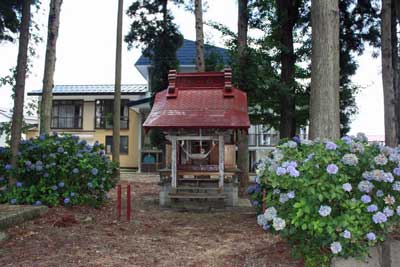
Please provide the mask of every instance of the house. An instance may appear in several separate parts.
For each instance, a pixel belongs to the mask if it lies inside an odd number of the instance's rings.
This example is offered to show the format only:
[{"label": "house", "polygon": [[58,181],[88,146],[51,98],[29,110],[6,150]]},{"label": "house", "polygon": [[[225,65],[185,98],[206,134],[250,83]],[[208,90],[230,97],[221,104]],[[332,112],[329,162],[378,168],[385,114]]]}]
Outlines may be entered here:
[{"label": "house", "polygon": [[[53,106],[51,126],[53,131],[77,135],[91,143],[98,141],[106,146],[106,153],[111,154],[112,148],[112,104],[114,85],[56,85],[53,89]],[[140,171],[152,171],[163,166],[165,159],[161,150],[152,147],[149,135],[141,128],[150,111],[150,95],[147,84],[122,85],[121,92],[122,105],[121,110],[121,132],[120,161],[121,167],[138,169]],[[276,134],[265,132],[262,125],[252,125],[249,131],[250,167],[277,142]],[[180,63],[180,72],[196,72],[195,59],[196,52],[195,42],[190,40],[184,40],[183,45],[177,51],[177,57]],[[225,49],[205,44],[205,56],[217,55],[222,62],[229,65],[229,52]],[[150,60],[143,55],[136,61],[135,66],[144,78],[148,81],[149,68],[151,68]],[[28,138],[38,135],[38,129],[32,129],[27,134]],[[28,93],[29,96],[41,96],[41,90],[35,90]]]}]

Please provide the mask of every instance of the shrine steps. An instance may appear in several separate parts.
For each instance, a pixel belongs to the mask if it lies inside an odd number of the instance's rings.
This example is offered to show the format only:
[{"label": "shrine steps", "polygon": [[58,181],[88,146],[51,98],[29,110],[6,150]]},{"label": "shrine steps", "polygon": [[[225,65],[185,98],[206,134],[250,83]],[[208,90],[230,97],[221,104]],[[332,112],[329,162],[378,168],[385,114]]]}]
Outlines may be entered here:
[{"label": "shrine steps", "polygon": [[172,199],[224,199],[226,198],[225,194],[217,193],[192,193],[184,192],[186,193],[178,192],[176,193],[169,193],[169,197]]}]

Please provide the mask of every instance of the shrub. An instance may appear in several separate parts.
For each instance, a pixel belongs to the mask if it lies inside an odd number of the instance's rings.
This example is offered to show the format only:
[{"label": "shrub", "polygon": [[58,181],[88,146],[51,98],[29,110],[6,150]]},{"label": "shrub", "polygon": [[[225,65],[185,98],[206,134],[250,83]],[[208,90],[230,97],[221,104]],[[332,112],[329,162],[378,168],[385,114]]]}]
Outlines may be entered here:
[{"label": "shrub", "polygon": [[[260,163],[256,180],[257,184],[252,186],[248,189],[253,203],[258,211],[257,221],[264,229],[280,235],[289,242],[295,255],[304,257],[306,266],[328,266],[334,256],[346,257],[353,256],[358,257],[366,255],[368,248],[383,240],[392,226],[399,221],[400,215],[400,158],[399,149],[367,144],[364,136],[359,134],[357,138],[344,137],[336,142],[326,140],[322,141],[296,140],[279,145],[270,157],[266,158]],[[262,213],[261,204],[264,200],[267,209]],[[262,195],[263,190],[267,192],[264,199]]]},{"label": "shrub", "polygon": [[[76,136],[67,135],[63,136],[54,135],[43,135],[37,138],[21,142],[18,160],[18,168],[13,170],[8,163],[10,153],[8,148],[3,148],[0,152],[0,182],[3,187],[3,192],[0,193],[0,200],[3,202],[9,202],[13,204],[32,204],[37,205],[42,204],[51,206],[84,204],[99,205],[105,198],[107,193],[115,184],[115,175],[116,165],[106,156],[102,146],[96,142],[93,146],[88,145],[85,140],[81,140]],[[15,186],[7,188],[7,179],[11,174],[18,178]]]}]

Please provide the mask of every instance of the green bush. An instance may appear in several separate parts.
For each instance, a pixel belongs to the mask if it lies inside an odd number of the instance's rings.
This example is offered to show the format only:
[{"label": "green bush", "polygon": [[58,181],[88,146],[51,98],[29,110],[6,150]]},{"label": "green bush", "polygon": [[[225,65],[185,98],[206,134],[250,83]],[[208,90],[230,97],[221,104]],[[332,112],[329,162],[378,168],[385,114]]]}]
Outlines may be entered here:
[{"label": "green bush", "polygon": [[[259,214],[257,218],[258,224],[266,230],[280,235],[289,242],[293,249],[294,254],[305,259],[306,266],[328,266],[333,257],[361,257],[366,255],[369,247],[384,239],[394,224],[398,223],[400,216],[400,158],[399,149],[367,144],[365,136],[359,134],[357,138],[344,137],[336,142],[325,140],[315,141],[303,140],[289,141],[278,146],[274,152],[259,165],[257,183],[248,189],[253,203],[256,207]],[[267,209],[262,214],[261,205],[265,201]],[[261,195],[264,190],[267,192],[265,198]]]},{"label": "green bush", "polygon": [[[3,189],[0,193],[0,201],[15,204],[29,204],[38,205],[42,204],[51,206],[64,205],[90,204],[96,206],[102,203],[108,191],[116,185],[115,175],[116,165],[105,154],[103,147],[96,142],[93,146],[88,145],[85,140],[81,140],[76,136],[66,135],[62,136],[54,135],[43,135],[38,138],[21,142],[18,160],[18,168],[14,169],[8,164],[10,156],[9,148],[1,148],[0,153],[0,185]],[[18,178],[15,186],[7,187],[7,179],[11,174]]]}]

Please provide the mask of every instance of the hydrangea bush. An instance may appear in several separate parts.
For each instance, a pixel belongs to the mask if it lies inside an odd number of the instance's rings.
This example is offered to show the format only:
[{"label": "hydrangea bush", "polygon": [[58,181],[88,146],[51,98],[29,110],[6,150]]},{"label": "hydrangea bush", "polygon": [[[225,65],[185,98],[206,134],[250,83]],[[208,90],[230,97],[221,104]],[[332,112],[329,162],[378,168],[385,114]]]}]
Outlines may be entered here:
[{"label": "hydrangea bush", "polygon": [[[8,148],[1,148],[0,153],[0,201],[15,204],[47,205],[51,206],[84,204],[99,205],[105,198],[107,192],[116,184],[115,176],[116,166],[105,154],[102,146],[96,142],[93,146],[87,144],[85,140],[81,140],[76,136],[67,135],[63,136],[54,135],[42,135],[36,139],[21,142],[18,160],[18,168],[12,169],[9,163],[10,154]],[[14,187],[7,187],[7,178],[11,175],[18,178]]]},{"label": "hydrangea bush", "polygon": [[[368,248],[383,240],[394,224],[398,223],[400,216],[400,150],[375,144],[368,144],[364,135],[360,134],[356,137],[345,137],[335,142],[327,140],[320,140],[314,141],[298,139],[281,144],[273,151],[270,157],[264,159],[258,166],[256,184],[251,186],[248,191],[251,196],[252,201],[258,212],[257,222],[265,230],[279,235],[288,240],[293,249],[294,254],[305,259],[306,266],[328,266],[333,257],[366,256]],[[261,209],[263,201],[267,207],[264,214]],[[261,192],[266,191],[265,198]]]}]

